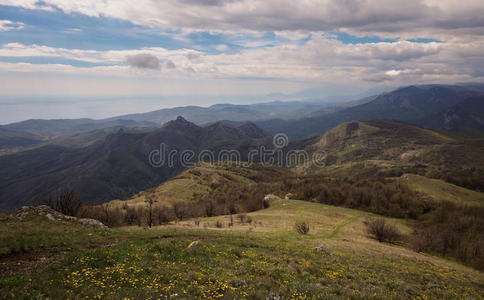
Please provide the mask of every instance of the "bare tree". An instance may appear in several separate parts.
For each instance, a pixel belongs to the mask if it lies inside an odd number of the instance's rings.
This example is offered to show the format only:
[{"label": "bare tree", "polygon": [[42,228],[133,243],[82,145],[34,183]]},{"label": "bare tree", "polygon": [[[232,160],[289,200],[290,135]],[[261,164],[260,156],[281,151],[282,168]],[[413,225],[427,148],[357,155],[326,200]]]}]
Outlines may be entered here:
[{"label": "bare tree", "polygon": [[54,197],[45,198],[40,201],[40,204],[46,205],[57,211],[58,211],[66,215],[73,216],[78,216],[79,211],[82,207],[82,202],[79,196],[75,192],[74,190],[66,189],[67,190],[62,190],[56,193]]},{"label": "bare tree", "polygon": [[153,224],[153,204],[157,201],[152,198],[146,195],[145,202],[147,203],[148,207],[148,224],[149,228],[151,228]]}]

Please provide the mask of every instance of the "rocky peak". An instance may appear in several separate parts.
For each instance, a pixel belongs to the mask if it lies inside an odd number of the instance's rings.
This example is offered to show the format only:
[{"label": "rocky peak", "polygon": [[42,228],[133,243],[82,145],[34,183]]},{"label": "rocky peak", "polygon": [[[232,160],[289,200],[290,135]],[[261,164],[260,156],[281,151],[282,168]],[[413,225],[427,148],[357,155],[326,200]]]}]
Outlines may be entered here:
[{"label": "rocky peak", "polygon": [[199,128],[198,126],[193,123],[188,121],[184,118],[182,116],[178,116],[175,120],[170,121],[166,123],[162,126],[162,129],[167,130],[165,129],[172,130],[182,130],[195,128]]}]

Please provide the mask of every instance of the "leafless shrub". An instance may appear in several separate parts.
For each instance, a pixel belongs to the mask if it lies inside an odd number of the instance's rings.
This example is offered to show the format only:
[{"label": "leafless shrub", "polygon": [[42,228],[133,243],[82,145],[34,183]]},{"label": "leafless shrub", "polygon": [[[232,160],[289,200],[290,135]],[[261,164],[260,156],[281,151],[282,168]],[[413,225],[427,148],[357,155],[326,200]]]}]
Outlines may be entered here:
[{"label": "leafless shrub", "polygon": [[125,217],[125,221],[126,225],[134,225],[138,223],[137,220],[138,217],[136,209],[133,207],[129,207],[129,205],[126,209]]},{"label": "leafless shrub", "polygon": [[215,224],[215,227],[218,228],[223,228],[224,227],[222,222],[218,220],[217,220]]},{"label": "leafless shrub", "polygon": [[387,242],[392,243],[397,241],[402,237],[398,230],[394,225],[389,224],[383,219],[368,219],[365,223],[367,228],[367,232],[374,238],[380,242]]},{"label": "leafless shrub", "polygon": [[180,202],[176,202],[174,203],[173,204],[173,211],[176,218],[181,221],[187,217],[187,214],[188,208],[186,204],[187,203]]},{"label": "leafless shrub", "polygon": [[308,223],[304,221],[300,222],[296,222],[294,226],[295,231],[300,234],[302,234],[304,235],[309,233],[310,228]]},{"label": "leafless shrub", "polygon": [[238,218],[240,223],[245,223],[247,216],[246,214],[238,214],[237,217]]},{"label": "leafless shrub", "polygon": [[215,207],[214,203],[210,200],[206,202],[205,205],[204,210],[205,208],[205,214],[207,217],[211,217],[214,216],[215,212]]},{"label": "leafless shrub", "polygon": [[40,204],[46,205],[57,211],[70,216],[78,216],[80,211],[82,207],[82,201],[74,191],[75,190],[62,190],[57,193],[54,197],[51,197],[40,200]]}]

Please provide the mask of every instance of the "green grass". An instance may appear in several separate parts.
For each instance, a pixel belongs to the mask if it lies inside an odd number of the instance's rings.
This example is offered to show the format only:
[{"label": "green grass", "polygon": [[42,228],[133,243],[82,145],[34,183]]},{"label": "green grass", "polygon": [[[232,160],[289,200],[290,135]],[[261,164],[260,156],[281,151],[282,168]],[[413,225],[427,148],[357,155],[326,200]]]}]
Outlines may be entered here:
[{"label": "green grass", "polygon": [[[149,230],[132,227],[115,230],[100,230],[71,223],[56,223],[41,217],[20,221],[3,217],[0,222],[0,237],[2,248],[10,249],[2,254],[0,276],[0,298],[51,298],[150,299],[166,298],[183,299],[208,298],[235,299],[263,299],[280,297],[298,299],[365,299],[412,298],[416,299],[443,298],[468,298],[481,299],[484,292],[484,277],[482,273],[444,259],[416,253],[401,246],[379,243],[367,237],[362,220],[373,215],[348,209],[294,200],[275,200],[271,208],[248,214],[254,221],[250,224],[237,224],[230,228],[215,229],[211,224],[217,220],[227,221],[229,216],[202,219],[198,228],[192,220]],[[308,221],[311,229],[308,235],[299,235],[291,228],[296,220]],[[313,250],[321,243],[331,249],[331,255]],[[407,226],[404,222],[389,219],[405,232]],[[22,250],[14,250],[20,242],[27,246]],[[197,245],[187,248],[194,241],[199,241]]]},{"label": "green grass", "polygon": [[33,250],[60,251],[64,251],[65,249],[76,250],[84,249],[98,246],[104,244],[104,237],[115,232],[96,229],[92,227],[85,227],[71,221],[57,222],[48,222],[45,217],[39,216],[33,216],[27,221],[20,221],[12,217],[5,217],[5,215],[0,218],[0,258],[8,257],[8,255],[17,254],[24,254]]},{"label": "green grass", "polygon": [[471,190],[451,184],[441,180],[428,178],[427,177],[411,174],[406,174],[399,179],[407,183],[409,186],[417,191],[422,192],[432,197],[437,200],[442,200],[460,203],[466,202],[473,203],[484,204],[484,193]]}]

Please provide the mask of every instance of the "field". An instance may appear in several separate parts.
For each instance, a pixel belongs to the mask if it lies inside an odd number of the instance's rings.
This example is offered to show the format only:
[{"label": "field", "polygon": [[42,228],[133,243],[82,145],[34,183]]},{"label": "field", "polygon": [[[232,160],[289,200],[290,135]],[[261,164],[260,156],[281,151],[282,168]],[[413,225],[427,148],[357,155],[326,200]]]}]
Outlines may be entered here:
[{"label": "field", "polygon": [[[386,299],[391,298],[438,299],[481,299],[484,292],[484,275],[480,272],[445,259],[417,253],[400,245],[380,243],[368,237],[363,222],[374,215],[354,210],[295,200],[274,199],[270,208],[240,216],[222,216],[185,221],[149,229],[130,227],[105,230],[82,226],[68,221],[54,222],[40,216],[32,216],[21,221],[4,215],[0,223],[0,297],[8,299],[30,298],[111,299],[172,299],[212,298],[291,299]],[[303,220],[309,223],[310,231],[306,236],[293,231],[294,222]],[[405,221],[386,219],[398,227],[403,234],[410,229]],[[314,249],[323,244],[329,252]]]}]

